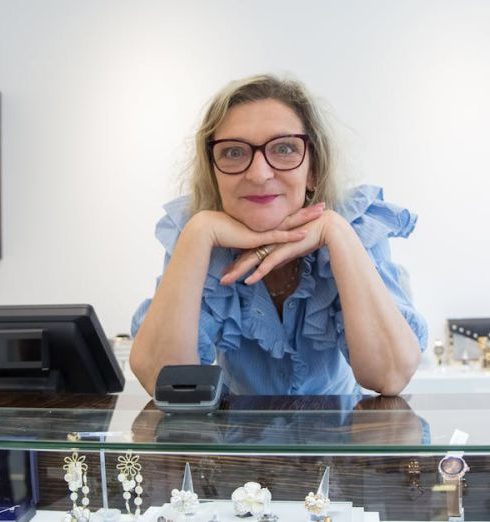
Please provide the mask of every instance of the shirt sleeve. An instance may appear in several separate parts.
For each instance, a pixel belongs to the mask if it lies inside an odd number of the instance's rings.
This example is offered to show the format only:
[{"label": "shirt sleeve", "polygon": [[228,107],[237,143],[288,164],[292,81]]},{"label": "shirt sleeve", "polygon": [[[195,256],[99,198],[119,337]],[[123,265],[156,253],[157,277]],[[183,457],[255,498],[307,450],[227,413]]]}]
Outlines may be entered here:
[{"label": "shirt sleeve", "polygon": [[[157,223],[155,231],[155,235],[165,249],[165,256],[163,266],[163,272],[165,271],[178,238],[188,219],[188,197],[182,197],[172,201],[164,206],[166,213]],[[221,326],[212,315],[205,303],[202,304],[199,325],[198,348],[201,364],[213,364],[216,354],[215,340]],[[144,319],[152,301],[152,298],[147,298],[137,308],[132,318],[131,325],[131,335],[135,337]],[[155,289],[160,283],[161,276],[159,276],[156,281]],[[162,321],[166,319],[162,317]]]},{"label": "shirt sleeve", "polygon": [[[347,198],[340,204],[336,210],[347,219],[355,231],[371,258],[377,270],[400,311],[417,337],[421,350],[425,350],[427,346],[428,331],[426,322],[422,315],[415,310],[412,300],[406,270],[392,261],[389,243],[389,239],[395,237],[407,238],[414,230],[417,220],[417,215],[404,208],[385,201],[381,187],[362,185],[352,190]],[[339,341],[344,345],[340,347],[346,355],[345,336],[340,336]],[[340,311],[339,318],[339,325],[343,323]]]}]

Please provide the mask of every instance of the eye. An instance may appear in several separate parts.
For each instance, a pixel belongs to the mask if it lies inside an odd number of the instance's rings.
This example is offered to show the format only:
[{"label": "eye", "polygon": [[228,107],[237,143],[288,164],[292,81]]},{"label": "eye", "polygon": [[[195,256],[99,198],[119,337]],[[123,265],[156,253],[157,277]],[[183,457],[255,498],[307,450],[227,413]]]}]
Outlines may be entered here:
[{"label": "eye", "polygon": [[294,144],[289,142],[283,141],[282,142],[278,142],[271,144],[271,149],[270,149],[273,154],[284,155],[288,155],[297,152],[297,150]]},{"label": "eye", "polygon": [[231,147],[226,147],[222,149],[220,153],[220,157],[232,160],[242,159],[245,155],[245,151],[243,147],[239,146],[229,146]]}]

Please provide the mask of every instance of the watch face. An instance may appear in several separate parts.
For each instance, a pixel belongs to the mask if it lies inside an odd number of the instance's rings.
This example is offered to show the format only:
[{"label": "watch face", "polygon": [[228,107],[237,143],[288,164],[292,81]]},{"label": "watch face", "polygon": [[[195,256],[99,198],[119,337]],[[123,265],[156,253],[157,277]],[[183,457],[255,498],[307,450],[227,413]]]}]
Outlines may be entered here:
[{"label": "watch face", "polygon": [[448,475],[457,475],[464,471],[464,462],[462,458],[458,457],[445,457],[440,464],[440,468],[442,472]]}]

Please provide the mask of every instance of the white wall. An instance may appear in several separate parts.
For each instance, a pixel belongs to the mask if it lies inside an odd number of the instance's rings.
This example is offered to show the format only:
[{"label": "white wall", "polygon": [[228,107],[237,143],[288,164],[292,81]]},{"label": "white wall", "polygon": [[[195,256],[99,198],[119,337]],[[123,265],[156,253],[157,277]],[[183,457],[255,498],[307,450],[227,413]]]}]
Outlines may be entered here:
[{"label": "white wall", "polygon": [[430,322],[431,340],[442,335],[445,317],[490,315],[489,244],[488,240],[490,171],[490,1],[397,0],[264,1],[196,0],[163,1],[83,0],[0,0],[0,87],[3,109],[2,154],[3,257],[0,261],[0,304],[86,302],[94,304],[108,335],[128,331],[131,314],[140,301],[153,292],[154,278],[161,269],[163,253],[152,232],[161,212],[160,205],[178,192],[176,181],[186,155],[185,143],[193,132],[203,103],[228,80],[257,72],[292,72],[333,107],[350,173],[360,181],[384,185],[386,198],[407,206],[419,214],[418,228],[409,241],[393,240],[394,257],[410,270],[416,304]]}]

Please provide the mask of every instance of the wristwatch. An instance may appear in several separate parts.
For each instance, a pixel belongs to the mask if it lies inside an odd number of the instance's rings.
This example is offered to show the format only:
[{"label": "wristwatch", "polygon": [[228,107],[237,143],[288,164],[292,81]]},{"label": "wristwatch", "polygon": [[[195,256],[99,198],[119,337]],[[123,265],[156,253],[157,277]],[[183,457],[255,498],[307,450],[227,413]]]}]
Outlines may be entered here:
[{"label": "wristwatch", "polygon": [[445,485],[454,487],[448,490],[447,499],[448,516],[453,517],[460,517],[462,512],[461,485],[461,480],[470,468],[461,456],[447,455],[439,461],[438,469]]},{"label": "wristwatch", "polygon": [[450,455],[446,455],[439,463],[438,469],[440,473],[444,480],[461,480],[465,474],[470,468],[462,457],[458,456]]}]

